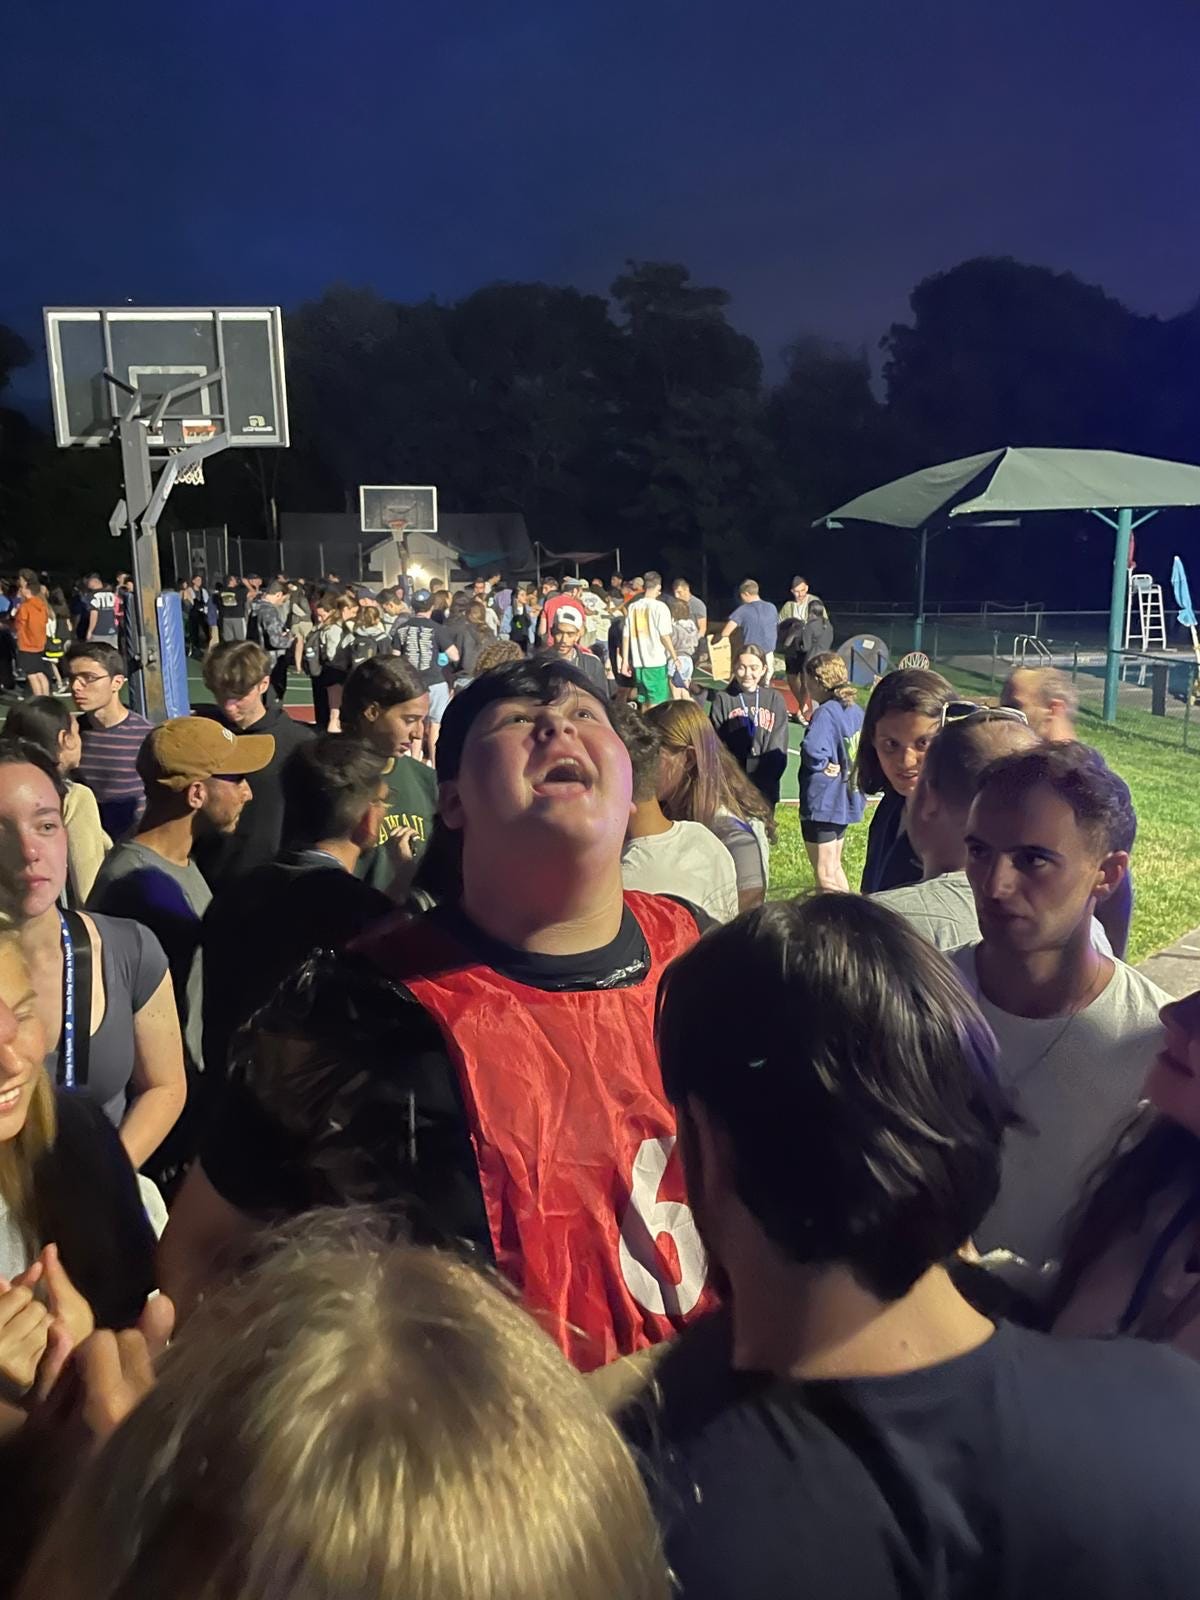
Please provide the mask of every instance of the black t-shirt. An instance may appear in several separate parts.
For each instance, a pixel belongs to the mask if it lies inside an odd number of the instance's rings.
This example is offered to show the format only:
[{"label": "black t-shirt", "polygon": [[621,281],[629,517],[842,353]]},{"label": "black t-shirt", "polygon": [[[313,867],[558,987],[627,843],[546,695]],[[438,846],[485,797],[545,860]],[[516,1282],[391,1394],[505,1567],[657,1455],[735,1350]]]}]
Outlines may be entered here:
[{"label": "black t-shirt", "polygon": [[248,592],[242,584],[232,587],[224,587],[218,593],[218,602],[221,617],[236,620],[246,619],[248,605]]},{"label": "black t-shirt", "polygon": [[905,799],[889,786],[879,803],[869,825],[867,849],[861,882],[861,894],[872,894],[921,882],[924,873],[922,861],[902,827],[905,814]]},{"label": "black t-shirt", "polygon": [[243,810],[232,834],[209,833],[196,839],[192,855],[214,894],[254,869],[273,860],[284,842],[284,812],[282,768],[293,750],[315,737],[315,729],[290,717],[277,701],[267,706],[259,722],[242,729],[227,721],[216,706],[197,706],[192,714],[212,718],[237,736],[269,734],[275,741],[275,751],[267,767],[246,776],[252,797]]},{"label": "black t-shirt", "polygon": [[223,1074],[233,1033],[260,1007],[268,1003],[280,984],[317,948],[336,950],[395,907],[388,897],[347,871],[334,858],[304,849],[257,867],[219,891],[204,917],[201,934],[204,972],[204,1055],[208,1071]]},{"label": "black t-shirt", "polygon": [[[284,986],[232,1056],[230,1080],[201,1153],[205,1173],[222,1198],[244,1212],[270,1218],[296,1214],[320,1205],[361,1204],[400,1214],[412,1235],[423,1242],[466,1241],[490,1259],[492,1247],[457,1074],[436,1023],[404,986],[387,980],[363,957],[324,958]],[[516,981],[546,992],[605,990],[642,983],[650,969],[650,953],[639,923],[627,907],[616,939],[598,950],[559,958],[513,949],[479,930],[457,906],[443,905],[425,915],[477,960]],[[702,933],[712,920],[689,906]]]},{"label": "black t-shirt", "polygon": [[439,653],[446,651],[453,641],[448,630],[428,617],[413,616],[403,618],[392,632],[392,647],[420,676],[426,688],[445,681],[443,669],[438,664]]},{"label": "black t-shirt", "polygon": [[886,1378],[801,1383],[731,1369],[727,1318],[721,1313],[682,1336],[658,1367],[659,1403],[639,1402],[625,1416],[626,1433],[640,1451],[682,1600],[777,1600],[792,1595],[830,1600],[1009,1600],[1182,1600],[1200,1593],[1200,1476],[1195,1469],[1200,1425],[1200,1368],[1175,1352],[1135,1342],[1059,1340],[1004,1324],[976,1351],[923,1371]]},{"label": "black t-shirt", "polygon": [[459,651],[459,661],[453,664],[455,673],[470,677],[474,677],[480,653],[495,638],[485,629],[481,629],[461,618],[447,620],[445,631],[450,641]]},{"label": "black t-shirt", "polygon": [[95,614],[95,623],[91,633],[92,638],[114,641],[117,633],[116,612],[116,593],[112,590],[102,588],[91,593],[88,603],[89,610]]}]

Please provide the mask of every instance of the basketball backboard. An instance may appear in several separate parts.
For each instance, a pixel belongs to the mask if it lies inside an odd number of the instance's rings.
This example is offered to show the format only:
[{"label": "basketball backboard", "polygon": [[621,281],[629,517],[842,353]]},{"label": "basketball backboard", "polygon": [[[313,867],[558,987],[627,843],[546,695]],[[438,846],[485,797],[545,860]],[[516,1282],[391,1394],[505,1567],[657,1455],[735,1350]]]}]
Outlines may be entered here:
[{"label": "basketball backboard", "polygon": [[151,448],[192,443],[218,431],[234,446],[287,446],[289,442],[281,315],[278,307],[238,308],[117,308],[47,308],[44,314],[57,444],[96,447],[112,441],[114,424],[130,407],[133,390],[145,398],[136,413],[145,419],[154,409],[154,402],[173,389],[211,374],[212,380],[167,405],[163,422],[148,429]]},{"label": "basketball backboard", "polygon": [[364,532],[382,534],[391,532],[395,522],[404,522],[403,532],[407,534],[417,533],[436,534],[438,530],[437,511],[437,488],[431,486],[364,485],[360,487],[360,525]]}]

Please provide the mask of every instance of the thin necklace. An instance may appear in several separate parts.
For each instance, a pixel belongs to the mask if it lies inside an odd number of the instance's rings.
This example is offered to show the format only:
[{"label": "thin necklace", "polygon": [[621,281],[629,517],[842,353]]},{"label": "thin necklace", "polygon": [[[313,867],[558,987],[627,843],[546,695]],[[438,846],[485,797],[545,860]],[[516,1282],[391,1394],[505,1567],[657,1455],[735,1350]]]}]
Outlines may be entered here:
[{"label": "thin necklace", "polygon": [[[1104,974],[1103,958],[1099,958],[1097,964],[1097,974],[1090,979],[1084,993],[1070,1003],[1067,1015],[1062,1027],[1031,1063],[1027,1065],[1018,1078],[1010,1079],[1009,1088],[1015,1088],[1024,1082],[1064,1040],[1074,1023],[1091,1002],[1098,984],[1098,978]],[[976,957],[975,974],[975,994],[977,1000],[983,1000],[978,967],[978,957]]]}]

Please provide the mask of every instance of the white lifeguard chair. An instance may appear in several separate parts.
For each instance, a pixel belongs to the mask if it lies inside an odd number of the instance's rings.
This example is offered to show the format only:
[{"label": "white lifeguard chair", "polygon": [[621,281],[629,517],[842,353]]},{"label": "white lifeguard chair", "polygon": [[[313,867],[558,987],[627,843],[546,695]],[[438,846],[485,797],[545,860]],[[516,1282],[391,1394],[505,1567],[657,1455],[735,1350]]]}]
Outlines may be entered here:
[{"label": "white lifeguard chair", "polygon": [[1124,649],[1148,653],[1166,650],[1165,616],[1162,586],[1155,582],[1152,574],[1135,572],[1130,570],[1127,597]]}]

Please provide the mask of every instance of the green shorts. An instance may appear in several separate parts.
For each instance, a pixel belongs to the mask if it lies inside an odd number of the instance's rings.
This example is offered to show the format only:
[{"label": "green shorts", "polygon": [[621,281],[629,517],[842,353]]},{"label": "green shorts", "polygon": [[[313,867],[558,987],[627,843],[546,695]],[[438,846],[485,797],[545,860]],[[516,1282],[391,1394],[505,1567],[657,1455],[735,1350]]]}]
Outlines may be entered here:
[{"label": "green shorts", "polygon": [[652,706],[668,701],[670,697],[670,692],[666,665],[654,667],[634,667],[633,671],[636,687],[636,698],[639,705]]}]

